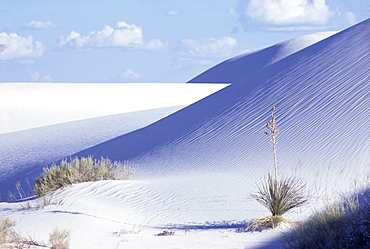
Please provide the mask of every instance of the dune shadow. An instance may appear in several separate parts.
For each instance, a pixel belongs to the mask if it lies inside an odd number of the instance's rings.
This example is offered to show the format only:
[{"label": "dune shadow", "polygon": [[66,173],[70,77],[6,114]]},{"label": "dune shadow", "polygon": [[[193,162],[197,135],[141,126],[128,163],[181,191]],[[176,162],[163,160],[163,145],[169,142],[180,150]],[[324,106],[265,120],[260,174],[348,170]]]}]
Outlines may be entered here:
[{"label": "dune shadow", "polygon": [[245,230],[246,224],[249,222],[245,221],[215,221],[211,222],[199,223],[177,224],[169,224],[162,226],[157,226],[156,228],[160,229],[181,230],[208,230],[227,229],[225,230],[231,229],[235,230],[237,232],[242,232]]},{"label": "dune shadow", "polygon": [[[242,220],[244,221],[219,221],[200,223],[178,224],[170,224],[162,226],[153,227],[153,228],[172,231],[174,230],[187,231],[202,231],[223,230],[227,230],[231,232],[240,233],[245,233],[246,235],[252,233],[259,233],[263,231],[261,230],[249,231],[245,229],[253,221]],[[265,237],[266,241],[260,240],[262,241],[256,240],[254,245],[246,246],[245,249],[280,249],[284,248],[284,240],[282,235],[274,238],[266,238]],[[246,236],[246,241],[248,238]]]}]

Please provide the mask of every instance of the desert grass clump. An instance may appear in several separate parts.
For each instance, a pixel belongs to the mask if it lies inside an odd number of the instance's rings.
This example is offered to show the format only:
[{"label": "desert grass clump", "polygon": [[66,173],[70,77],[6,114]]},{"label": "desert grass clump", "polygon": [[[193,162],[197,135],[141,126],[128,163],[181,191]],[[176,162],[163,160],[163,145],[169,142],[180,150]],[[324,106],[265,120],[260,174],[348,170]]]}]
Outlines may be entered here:
[{"label": "desert grass clump", "polygon": [[282,222],[286,223],[290,221],[282,217],[282,215],[294,208],[298,207],[305,203],[307,199],[305,191],[305,185],[300,182],[297,178],[293,177],[280,179],[278,181],[269,174],[268,175],[267,181],[258,187],[257,193],[252,194],[252,197],[270,211],[271,216],[261,218],[257,219],[249,225],[247,226],[246,230],[251,231],[267,229],[276,227]]},{"label": "desert grass clump", "polygon": [[70,231],[66,230],[59,230],[57,227],[49,237],[49,242],[51,245],[51,249],[69,249],[70,245],[69,246],[70,240]]},{"label": "desert grass clump", "polygon": [[36,179],[34,190],[34,193],[39,196],[43,196],[56,190],[70,185],[76,183],[104,180],[129,180],[136,170],[137,169],[126,162],[115,161],[113,162],[109,159],[103,157],[99,160],[94,159],[92,156],[80,158],[76,157],[70,160],[66,159],[62,160],[59,165],[54,164],[50,167],[45,167],[42,174]]},{"label": "desert grass clump", "polygon": [[12,242],[12,237],[14,237],[14,233],[13,228],[15,226],[15,222],[11,221],[10,219],[6,217],[0,216],[0,244],[5,243]]},{"label": "desert grass clump", "polygon": [[283,236],[287,244],[286,248],[300,248],[304,249],[315,248],[319,249],[330,248],[336,249],[347,248],[370,248],[370,193],[368,190],[366,194],[349,198],[345,198],[340,202],[329,205],[322,211],[316,211],[308,220]]},{"label": "desert grass clump", "polygon": [[303,204],[307,201],[305,193],[305,185],[300,182],[297,178],[293,177],[283,179],[276,181],[269,173],[268,175],[267,181],[258,187],[258,192],[252,195],[256,200],[269,210],[274,217],[281,216],[290,210]]}]

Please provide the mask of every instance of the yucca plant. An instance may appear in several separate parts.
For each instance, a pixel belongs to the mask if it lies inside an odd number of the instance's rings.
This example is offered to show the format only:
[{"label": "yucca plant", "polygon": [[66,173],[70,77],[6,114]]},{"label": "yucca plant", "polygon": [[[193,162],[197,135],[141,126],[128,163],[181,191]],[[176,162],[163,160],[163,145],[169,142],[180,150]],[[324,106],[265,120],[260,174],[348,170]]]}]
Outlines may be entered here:
[{"label": "yucca plant", "polygon": [[281,216],[288,211],[296,207],[300,206],[308,200],[305,194],[305,185],[295,177],[292,177],[280,179],[278,174],[277,153],[277,142],[276,138],[279,133],[276,123],[275,107],[272,107],[271,112],[271,119],[265,124],[268,131],[264,133],[270,136],[271,143],[273,150],[274,178],[269,173],[266,182],[259,186],[258,187],[258,192],[251,195],[255,199],[271,212],[271,216],[258,219],[246,228],[248,230],[255,230],[261,228],[274,227],[281,222],[286,221]]}]

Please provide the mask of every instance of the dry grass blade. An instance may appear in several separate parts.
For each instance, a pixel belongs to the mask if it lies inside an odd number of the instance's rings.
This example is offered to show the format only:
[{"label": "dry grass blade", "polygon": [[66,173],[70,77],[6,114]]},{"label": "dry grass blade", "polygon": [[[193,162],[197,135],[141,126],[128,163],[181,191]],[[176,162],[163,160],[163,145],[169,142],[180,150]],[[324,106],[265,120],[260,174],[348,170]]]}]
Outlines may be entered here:
[{"label": "dry grass blade", "polygon": [[293,222],[280,216],[269,216],[267,217],[259,218],[250,223],[245,229],[245,231],[249,231],[252,232],[256,231],[260,231],[277,227],[280,223],[291,223]]},{"label": "dry grass blade", "polygon": [[13,228],[15,225],[15,223],[8,218],[7,218],[0,216],[0,244],[9,242],[12,240],[13,232],[14,234]]},{"label": "dry grass blade", "polygon": [[70,233],[68,230],[59,230],[57,227],[49,237],[49,241],[52,246],[51,249],[69,249]]}]

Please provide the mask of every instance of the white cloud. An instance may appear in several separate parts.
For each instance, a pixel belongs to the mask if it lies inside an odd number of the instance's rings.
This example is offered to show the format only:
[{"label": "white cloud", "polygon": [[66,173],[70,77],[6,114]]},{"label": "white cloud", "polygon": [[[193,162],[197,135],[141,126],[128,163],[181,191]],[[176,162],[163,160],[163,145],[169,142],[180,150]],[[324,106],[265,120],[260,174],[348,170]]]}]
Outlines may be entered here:
[{"label": "white cloud", "polygon": [[48,75],[43,76],[43,78],[42,78],[44,82],[52,82],[53,80],[51,76],[49,75],[51,74],[46,74]]},{"label": "white cloud", "polygon": [[150,50],[165,50],[168,46],[168,42],[163,42],[158,39],[153,39],[143,45],[143,49]]},{"label": "white cloud", "polygon": [[116,29],[107,25],[104,26],[103,30],[97,31],[92,31],[83,36],[77,32],[73,31],[67,36],[62,36],[59,38],[58,45],[59,47],[80,48],[99,48],[118,47],[132,49],[163,50],[167,45],[159,40],[152,40],[146,43],[143,40],[143,35],[141,27],[134,25],[130,25],[122,21],[117,22]]},{"label": "white cloud", "polygon": [[55,26],[51,21],[46,22],[32,21],[28,23],[27,23],[22,26],[22,29],[29,30],[39,30],[48,29],[52,29],[56,28],[56,24]]},{"label": "white cloud", "polygon": [[173,64],[172,66],[172,70],[190,70],[196,68],[207,68],[215,64],[216,63],[214,60],[210,59],[196,58],[198,59],[190,58],[178,58]]},{"label": "white cloud", "polygon": [[36,72],[30,71],[30,74],[32,81],[38,81],[40,78],[40,74],[37,70]]},{"label": "white cloud", "polygon": [[203,70],[210,66],[214,64],[222,58],[226,58],[233,55],[233,50],[238,46],[237,40],[231,37],[218,38],[212,38],[196,40],[186,39],[181,40],[178,49],[178,53],[172,66],[172,70],[186,70],[199,69]]},{"label": "white cloud", "polygon": [[34,82],[51,82],[53,81],[52,77],[48,74],[43,76],[39,73],[41,72],[31,70],[31,69],[26,70],[30,73],[31,80]]},{"label": "white cloud", "polygon": [[31,59],[26,59],[19,62],[21,65],[31,65],[35,64],[35,61]]},{"label": "white cloud", "polygon": [[269,31],[311,31],[324,30],[328,28],[328,26],[273,26],[265,28],[267,29],[265,30]]},{"label": "white cloud", "polygon": [[254,0],[250,0],[247,7],[246,11],[246,15],[250,17],[255,20],[263,22],[267,24],[276,25],[324,25],[328,23],[329,19],[332,14],[329,9],[324,0]]},{"label": "white cloud", "polygon": [[233,17],[238,17],[239,15],[236,9],[234,8],[229,8],[229,11],[230,15],[235,16]]},{"label": "white cloud", "polygon": [[17,58],[33,58],[42,56],[45,49],[42,43],[38,41],[33,41],[32,36],[24,37],[19,36],[14,33],[6,34],[8,33],[0,33],[0,60],[9,60]]},{"label": "white cloud", "polygon": [[237,45],[237,40],[231,37],[224,37],[219,39],[215,38],[211,38],[198,40],[185,39],[181,40],[180,45],[180,57],[219,57],[230,56],[233,50]]},{"label": "white cloud", "polygon": [[352,12],[346,12],[345,14],[345,18],[347,22],[351,25],[353,25],[357,22],[356,19],[356,15]]},{"label": "white cloud", "polygon": [[137,73],[133,70],[129,68],[127,68],[123,74],[122,74],[120,78],[127,79],[138,79],[140,78],[140,74]]},{"label": "white cloud", "polygon": [[176,16],[180,14],[180,12],[175,10],[171,10],[167,12],[166,15],[167,16]]}]

